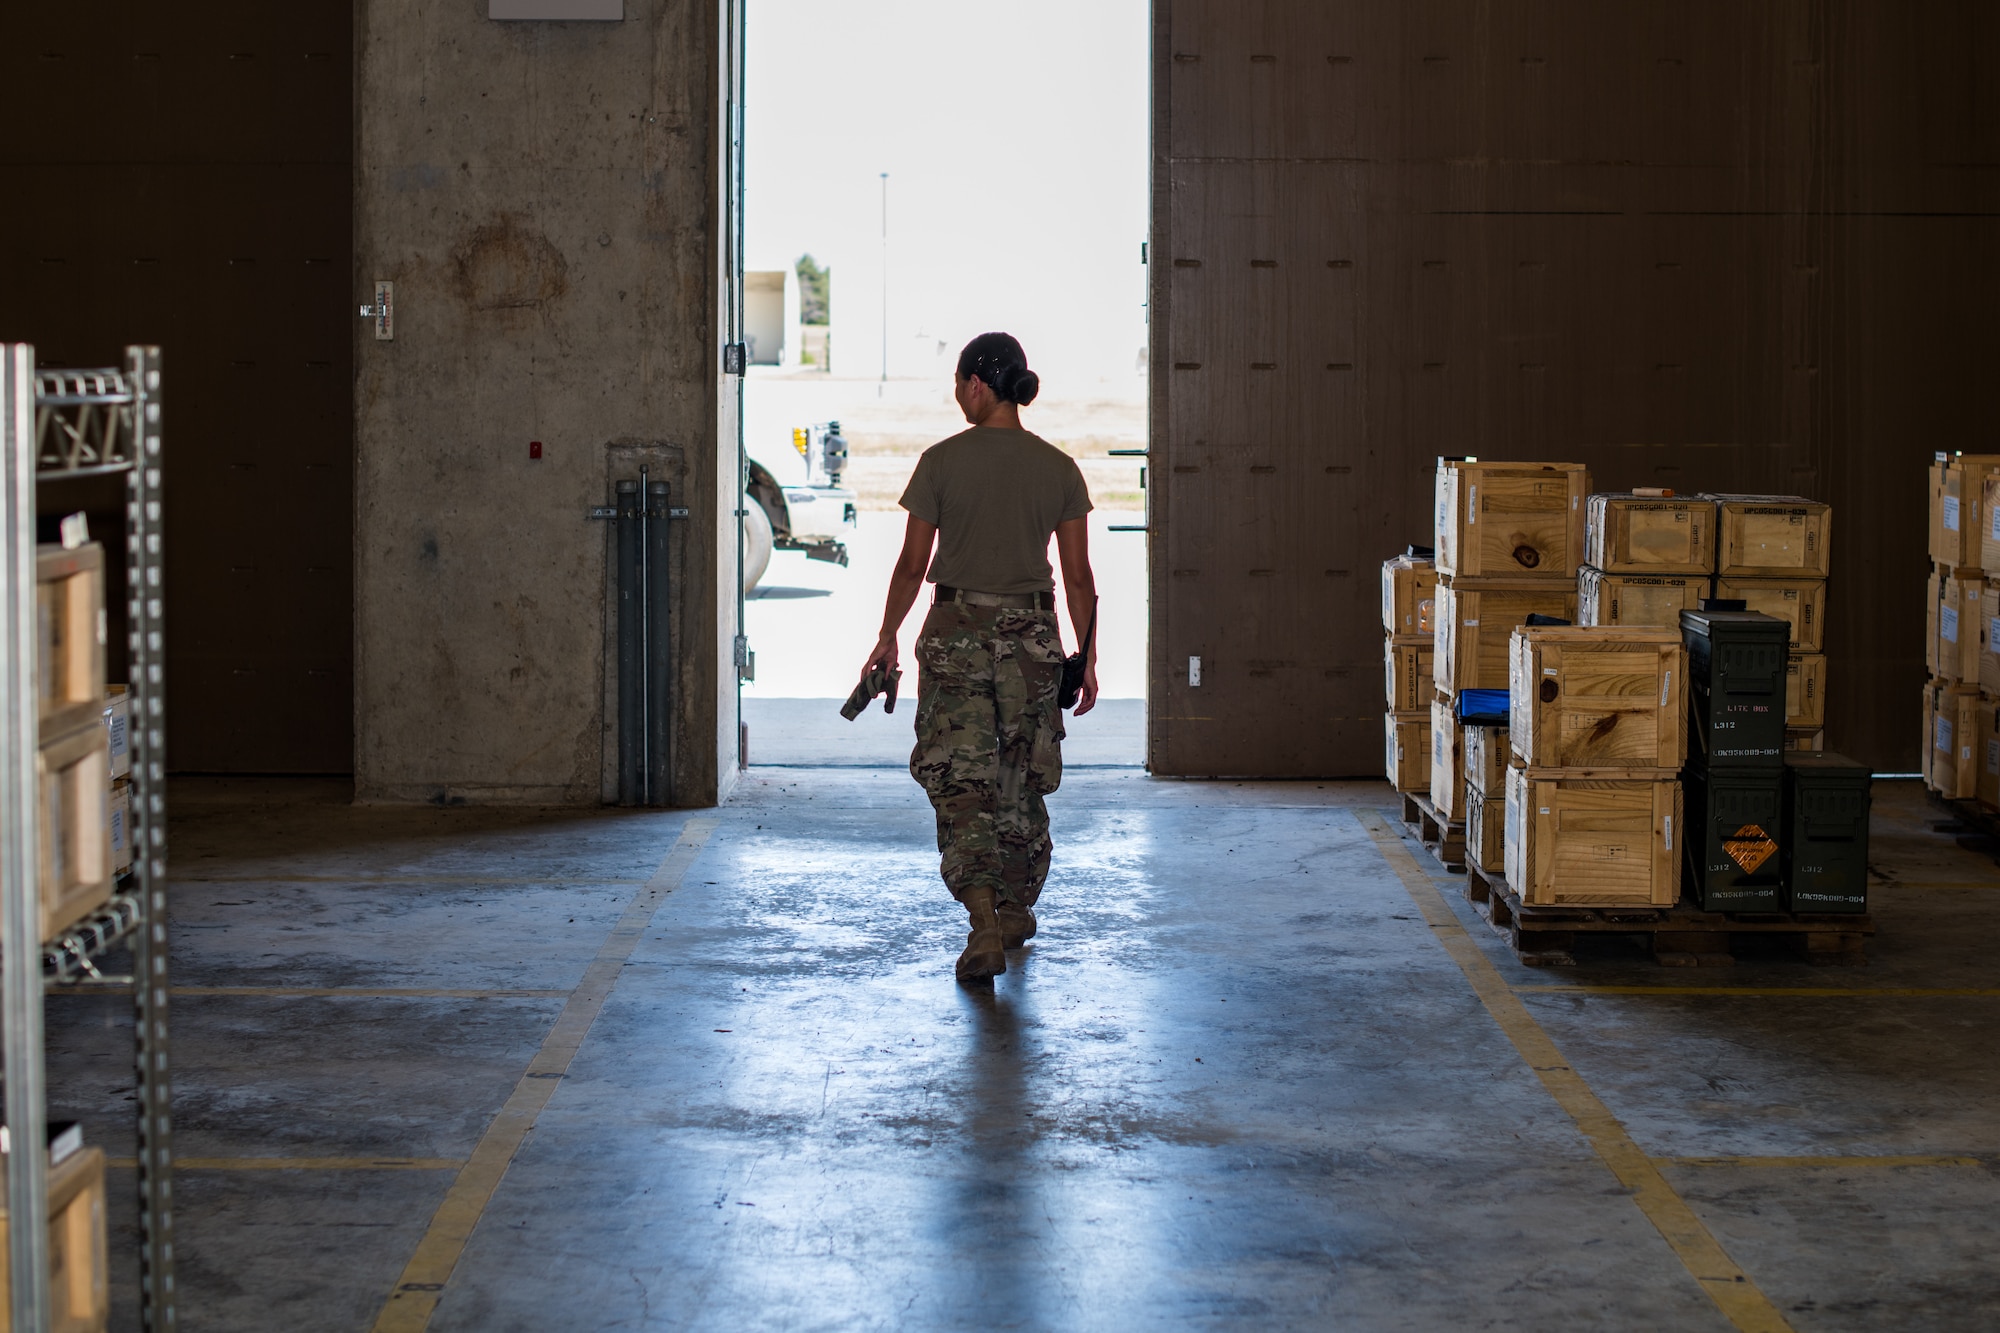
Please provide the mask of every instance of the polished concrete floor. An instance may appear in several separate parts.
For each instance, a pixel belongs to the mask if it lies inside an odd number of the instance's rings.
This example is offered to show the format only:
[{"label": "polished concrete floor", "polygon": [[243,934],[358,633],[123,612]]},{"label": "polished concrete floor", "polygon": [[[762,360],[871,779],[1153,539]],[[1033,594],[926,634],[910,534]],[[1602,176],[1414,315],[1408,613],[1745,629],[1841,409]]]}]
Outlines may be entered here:
[{"label": "polished concrete floor", "polygon": [[[951,983],[961,919],[936,882],[930,815],[913,784],[895,771],[759,769],[721,812],[564,814],[354,807],[330,784],[182,783],[174,792],[178,1239],[186,1330],[368,1330],[425,1253],[449,1263],[429,1326],[438,1330],[839,1329],[1730,1329],[1727,1279],[1798,1331],[2000,1327],[2000,976],[2000,877],[1991,856],[1933,832],[1919,794],[1884,783],[1876,827],[1878,936],[1867,969],[1817,970],[1778,955],[1715,970],[1663,972],[1618,944],[1561,971],[1522,969],[1462,902],[1462,878],[1431,873],[1381,822],[1381,784],[1174,784],[1115,769],[1074,773],[1053,803],[1059,851],[1039,936],[989,991]],[[50,999],[53,1101],[115,1155],[129,1156],[129,1025],[121,999],[65,994]],[[118,1327],[134,1328],[128,1168],[113,1172]],[[1737,1277],[1695,1272],[1655,1221],[1679,1207]],[[1570,1071],[1608,1113],[1585,1132],[1552,1087]],[[448,1194],[481,1205],[462,1248],[433,1223]],[[1637,1145],[1621,1177],[1600,1150],[1609,1140]],[[603,1001],[580,1045],[558,1016],[587,1012]],[[506,1170],[488,1196],[473,1188],[496,1150]],[[1632,1188],[1632,1170],[1656,1172],[1665,1192]]]}]

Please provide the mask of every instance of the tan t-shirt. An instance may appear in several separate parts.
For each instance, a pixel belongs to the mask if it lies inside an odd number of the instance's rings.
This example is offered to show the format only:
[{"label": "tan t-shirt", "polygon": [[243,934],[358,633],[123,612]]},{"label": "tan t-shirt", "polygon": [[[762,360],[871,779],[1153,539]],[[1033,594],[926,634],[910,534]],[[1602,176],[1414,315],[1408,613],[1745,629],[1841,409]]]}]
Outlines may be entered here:
[{"label": "tan t-shirt", "polygon": [[1093,508],[1080,468],[1067,454],[1026,430],[974,427],[932,446],[921,456],[900,503],[910,514],[939,527],[938,547],[927,576],[932,583],[968,590],[1004,594],[1055,591],[1047,547],[1057,524],[1086,515]]}]

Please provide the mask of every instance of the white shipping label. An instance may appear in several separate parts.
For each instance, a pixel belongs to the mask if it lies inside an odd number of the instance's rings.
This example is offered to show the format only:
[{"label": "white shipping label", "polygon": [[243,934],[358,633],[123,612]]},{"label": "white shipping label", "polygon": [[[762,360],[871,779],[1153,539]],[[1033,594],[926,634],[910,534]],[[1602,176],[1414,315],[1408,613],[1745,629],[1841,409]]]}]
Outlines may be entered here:
[{"label": "white shipping label", "polygon": [[1481,623],[1477,618],[1462,621],[1462,626],[1467,628],[1476,627]]},{"label": "white shipping label", "polygon": [[1959,616],[1956,608],[1944,605],[1940,609],[1940,637],[1955,644],[1959,641]]},{"label": "white shipping label", "polygon": [[1672,670],[1668,669],[1664,676],[1660,700],[1660,706],[1664,708],[1668,704],[1671,690]]},{"label": "white shipping label", "polygon": [[1987,645],[1989,651],[2000,653],[2000,617],[1989,618]]},{"label": "white shipping label", "polygon": [[1466,521],[1468,526],[1476,522],[1477,504],[1477,492],[1478,488],[1476,484],[1472,484],[1469,488],[1469,500],[1467,517]]},{"label": "white shipping label", "polygon": [[1935,721],[1934,748],[1940,752],[1951,753],[1952,749],[1952,722],[1947,718],[1940,716]]},{"label": "white shipping label", "polygon": [[2000,541],[2000,506],[1997,506],[1990,516],[1989,536],[1996,541]]},{"label": "white shipping label", "polygon": [[1943,524],[1946,530],[1956,532],[1960,530],[1960,500],[1956,497],[1945,496],[1943,500]]},{"label": "white shipping label", "polygon": [[1673,818],[1670,814],[1664,817],[1664,850],[1671,852],[1673,848]]}]

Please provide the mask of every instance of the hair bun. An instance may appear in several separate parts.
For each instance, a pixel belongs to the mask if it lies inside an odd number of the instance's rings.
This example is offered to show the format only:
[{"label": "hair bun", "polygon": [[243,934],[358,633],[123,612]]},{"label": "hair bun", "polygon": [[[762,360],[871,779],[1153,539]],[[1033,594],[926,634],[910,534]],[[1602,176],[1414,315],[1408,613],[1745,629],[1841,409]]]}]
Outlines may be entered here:
[{"label": "hair bun", "polygon": [[1014,378],[1007,397],[1017,405],[1026,406],[1033,402],[1039,391],[1039,375],[1023,366]]}]

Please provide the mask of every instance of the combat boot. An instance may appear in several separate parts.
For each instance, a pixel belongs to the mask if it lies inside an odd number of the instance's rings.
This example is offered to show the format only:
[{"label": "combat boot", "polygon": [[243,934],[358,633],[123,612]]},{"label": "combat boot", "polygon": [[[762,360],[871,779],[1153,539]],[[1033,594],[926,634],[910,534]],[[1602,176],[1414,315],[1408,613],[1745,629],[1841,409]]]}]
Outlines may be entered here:
[{"label": "combat boot", "polygon": [[1035,916],[1029,908],[1018,903],[1002,899],[998,904],[996,912],[1000,927],[1003,949],[1019,949],[1036,934],[1037,925]]},{"label": "combat boot", "polygon": [[956,976],[960,982],[988,979],[1006,971],[1001,925],[995,909],[996,891],[990,887],[967,888],[961,900],[968,911],[971,927],[966,948],[957,961]]}]

